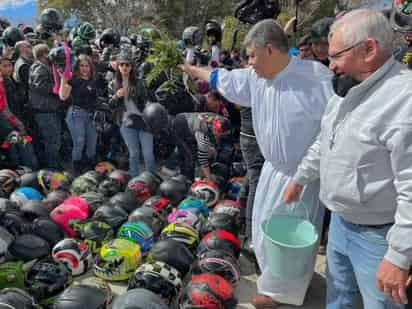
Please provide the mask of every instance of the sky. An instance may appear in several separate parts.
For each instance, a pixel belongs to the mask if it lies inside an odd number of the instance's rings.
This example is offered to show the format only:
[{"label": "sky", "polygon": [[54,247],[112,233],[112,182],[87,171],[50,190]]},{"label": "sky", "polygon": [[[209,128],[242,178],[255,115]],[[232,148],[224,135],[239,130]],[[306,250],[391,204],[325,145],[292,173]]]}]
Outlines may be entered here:
[{"label": "sky", "polygon": [[29,25],[34,25],[35,21],[36,13],[36,0],[0,0],[0,16],[5,17],[11,21],[15,25],[22,23]]}]

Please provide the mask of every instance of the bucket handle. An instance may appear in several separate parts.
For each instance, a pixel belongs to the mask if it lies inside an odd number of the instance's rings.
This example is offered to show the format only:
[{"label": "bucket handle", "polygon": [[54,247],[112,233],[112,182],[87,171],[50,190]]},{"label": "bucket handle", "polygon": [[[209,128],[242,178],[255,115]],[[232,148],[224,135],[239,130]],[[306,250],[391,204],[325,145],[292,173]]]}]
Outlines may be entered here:
[{"label": "bucket handle", "polygon": [[[305,212],[305,214],[304,219],[305,219],[310,222],[310,217],[308,207],[306,207],[304,203],[302,201],[298,201],[288,204],[283,203],[281,204],[285,206],[283,207],[289,208],[289,207],[291,208],[295,206],[294,211],[300,207],[301,206],[304,208]],[[270,219],[274,214],[274,213],[273,211],[269,217]],[[267,220],[266,225],[266,227],[269,222],[269,220]],[[293,213],[290,214],[293,216]],[[297,208],[296,206],[297,204]]]}]

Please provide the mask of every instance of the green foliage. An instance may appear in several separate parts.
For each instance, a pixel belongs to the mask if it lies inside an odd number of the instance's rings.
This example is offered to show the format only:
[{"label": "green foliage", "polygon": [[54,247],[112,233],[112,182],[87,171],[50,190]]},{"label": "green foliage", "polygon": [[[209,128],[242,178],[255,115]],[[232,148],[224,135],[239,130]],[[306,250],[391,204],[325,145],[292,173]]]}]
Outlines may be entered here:
[{"label": "green foliage", "polygon": [[235,17],[231,16],[226,16],[224,19],[224,28],[222,42],[222,48],[231,50],[236,30],[237,31],[237,35],[235,44],[234,48],[240,49],[243,41],[250,28],[250,26],[239,22]]},{"label": "green foliage", "polygon": [[147,62],[152,63],[153,67],[146,77],[145,82],[149,85],[161,75],[164,72],[167,76],[169,80],[175,79],[177,77],[181,75],[181,71],[176,67],[183,62],[183,57],[181,53],[177,48],[177,42],[164,35],[163,34],[162,38],[153,42],[151,48],[149,55],[147,58]]}]

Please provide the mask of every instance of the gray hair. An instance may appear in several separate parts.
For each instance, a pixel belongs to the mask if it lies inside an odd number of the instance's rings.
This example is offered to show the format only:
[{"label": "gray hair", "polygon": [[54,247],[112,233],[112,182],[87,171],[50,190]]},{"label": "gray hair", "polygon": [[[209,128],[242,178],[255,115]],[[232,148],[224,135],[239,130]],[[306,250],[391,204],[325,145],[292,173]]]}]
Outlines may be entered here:
[{"label": "gray hair", "polygon": [[386,17],[381,12],[370,9],[357,9],[346,14],[332,25],[329,34],[329,42],[336,31],[340,31],[343,36],[343,41],[346,47],[352,46],[369,38],[376,40],[383,51],[387,53],[391,53],[393,49],[394,33]]},{"label": "gray hair", "polygon": [[49,52],[49,48],[47,44],[38,44],[33,47],[33,53],[35,60],[38,60],[44,56],[47,56]]},{"label": "gray hair", "polygon": [[271,19],[266,19],[259,22],[252,27],[246,36],[243,43],[243,47],[249,47],[253,45],[257,48],[263,48],[267,44],[271,44],[275,48],[284,53],[288,53],[288,42],[287,37],[282,28],[275,20]]}]

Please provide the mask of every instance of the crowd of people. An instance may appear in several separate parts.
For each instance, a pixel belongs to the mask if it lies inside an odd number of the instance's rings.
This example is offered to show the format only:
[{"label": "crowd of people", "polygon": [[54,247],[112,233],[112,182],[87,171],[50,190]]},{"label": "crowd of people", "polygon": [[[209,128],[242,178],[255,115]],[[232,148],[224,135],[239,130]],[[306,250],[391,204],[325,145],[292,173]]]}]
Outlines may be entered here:
[{"label": "crowd of people", "polygon": [[[236,18],[253,25],[242,43],[242,50],[221,50],[222,27],[216,20],[209,20],[203,29],[194,26],[186,27],[176,48],[182,56],[181,76],[172,80],[170,76],[161,73],[148,83],[147,77],[154,65],[147,60],[154,43],[162,38],[158,30],[148,27],[135,34],[120,36],[113,28],[99,32],[89,22],[83,22],[73,28],[67,36],[62,35],[63,21],[58,10],[47,9],[42,12],[37,29],[22,25],[15,27],[1,18],[2,41],[0,60],[0,128],[2,168],[57,171],[68,170],[73,178],[82,177],[100,161],[109,161],[128,172],[129,188],[142,199],[143,184],[149,188],[159,174],[165,177],[183,176],[187,185],[200,177],[210,192],[199,196],[212,207],[218,202],[212,198],[215,187],[229,196],[227,183],[230,177],[242,176],[242,189],[233,196],[242,209],[242,252],[255,261],[258,274],[257,293],[251,302],[257,308],[276,308],[285,304],[302,306],[312,278],[317,253],[327,254],[327,290],[326,309],[352,308],[360,295],[365,309],[403,308],[408,301],[406,293],[412,261],[412,244],[407,236],[412,226],[411,205],[411,113],[408,83],[411,74],[412,2],[395,0],[391,12],[363,8],[323,18],[315,22],[308,33],[297,40],[296,48],[290,47],[294,18],[283,28],[273,19],[280,12],[274,2],[244,1],[236,11]],[[318,231],[320,240],[312,254],[307,272],[297,278],[282,278],[271,271],[266,252],[262,224],[271,217],[285,212],[297,216],[305,216]],[[179,186],[175,184],[163,190],[173,206],[179,205],[185,194],[175,199]],[[233,308],[235,302],[228,301],[226,305],[206,308]],[[207,48],[202,50],[202,32],[206,34]],[[3,188],[5,199],[10,196],[11,190]],[[89,193],[83,187],[79,192],[71,191],[79,195]],[[107,216],[120,216],[108,210]],[[107,275],[97,267],[97,274]],[[221,222],[215,226],[230,226]],[[187,76],[194,87],[188,85]]]}]

